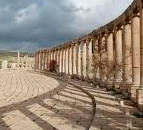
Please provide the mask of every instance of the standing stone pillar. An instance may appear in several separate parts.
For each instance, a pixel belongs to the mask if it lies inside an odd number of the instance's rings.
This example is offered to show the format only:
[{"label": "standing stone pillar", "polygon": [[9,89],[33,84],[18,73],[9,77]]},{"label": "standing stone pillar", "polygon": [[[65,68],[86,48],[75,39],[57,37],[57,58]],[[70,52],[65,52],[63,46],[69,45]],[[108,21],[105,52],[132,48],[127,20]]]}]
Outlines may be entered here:
[{"label": "standing stone pillar", "polygon": [[120,88],[122,81],[122,69],[123,71],[122,67],[123,69],[122,54],[122,29],[118,29],[120,30],[115,30],[115,87],[116,89]]},{"label": "standing stone pillar", "polygon": [[132,50],[133,54],[132,59],[133,57],[132,61],[133,59],[133,79],[131,87],[131,97],[134,102],[136,102],[136,91],[138,88],[140,84],[140,21],[139,17],[135,16],[136,17],[133,17],[131,22],[132,28]]},{"label": "standing stone pillar", "polygon": [[85,40],[81,43],[83,44],[82,53],[82,62],[83,70],[82,68],[83,73],[83,77],[86,78],[88,76],[86,75],[87,73],[86,70],[87,72],[86,67],[86,60],[87,56],[86,58],[87,54],[86,56],[87,52],[87,47],[86,49],[87,45],[86,40]]},{"label": "standing stone pillar", "polygon": [[37,68],[35,69],[39,69],[39,50],[37,53]]},{"label": "standing stone pillar", "polygon": [[68,70],[68,48],[66,46],[66,73],[67,75],[69,71]]},{"label": "standing stone pillar", "polygon": [[73,76],[74,66],[74,43],[72,43],[71,48],[71,73]]},{"label": "standing stone pillar", "polygon": [[106,71],[107,59],[106,46],[106,37],[105,36],[101,36],[100,39],[100,76],[102,84],[103,85],[104,85],[107,78],[106,77]]},{"label": "standing stone pillar", "polygon": [[48,70],[50,70],[50,49],[48,52]]},{"label": "standing stone pillar", "polygon": [[65,48],[63,46],[63,73],[65,73]]},{"label": "standing stone pillar", "polygon": [[60,65],[59,63],[60,67],[60,73],[62,73],[62,68],[63,70],[62,65],[63,64],[62,57],[62,49],[60,49],[59,52],[59,57],[60,63],[59,61]]},{"label": "standing stone pillar", "polygon": [[68,74],[70,74],[70,47],[68,45]]},{"label": "standing stone pillar", "polygon": [[95,46],[95,41],[93,39],[89,38],[88,37],[87,44],[87,76],[89,79],[93,79],[94,73],[93,61],[93,57]]},{"label": "standing stone pillar", "polygon": [[93,37],[94,47],[94,51],[93,62],[94,72],[94,76],[95,82],[99,82],[100,78],[100,51],[99,46],[100,48],[99,43],[99,37],[95,37],[94,39]]},{"label": "standing stone pillar", "polygon": [[43,71],[45,68],[45,50],[43,50]]},{"label": "standing stone pillar", "polygon": [[113,86],[114,78],[114,57],[113,42],[113,33],[111,32],[107,32],[107,83],[109,87],[112,87]]},{"label": "standing stone pillar", "polygon": [[[138,89],[137,90],[137,102],[139,106],[142,105],[143,105],[143,10],[141,6],[140,11],[140,35],[141,33],[140,38],[140,44],[141,48],[140,46],[141,52],[140,50],[141,54],[140,57],[141,55],[140,60],[140,69],[141,67],[140,72],[140,85]],[[140,2],[142,2],[141,0]]]},{"label": "standing stone pillar", "polygon": [[40,70],[42,70],[42,51],[40,49]]},{"label": "standing stone pillar", "polygon": [[45,56],[45,68],[47,71],[47,51],[46,49]]},{"label": "standing stone pillar", "polygon": [[39,63],[38,67],[40,68],[38,68],[40,71],[41,67],[41,51],[39,51]]},{"label": "standing stone pillar", "polygon": [[62,47],[61,52],[61,73],[63,73],[64,65],[63,54],[64,54],[63,49]]},{"label": "standing stone pillar", "polygon": [[80,51],[81,55],[80,56],[81,62],[81,66],[80,70],[81,74],[81,79],[83,79],[83,41],[81,41],[80,47]]},{"label": "standing stone pillar", "polygon": [[58,72],[58,52],[56,48],[55,51],[55,55],[56,67],[56,72]]},{"label": "standing stone pillar", "polygon": [[72,48],[70,44],[69,49],[69,75],[73,74],[72,73],[72,58],[71,60],[72,56]]},{"label": "standing stone pillar", "polygon": [[52,48],[52,52],[51,56],[52,62],[54,59],[54,50]]},{"label": "standing stone pillar", "polygon": [[78,64],[79,60],[79,44],[77,42],[76,51],[76,75],[78,75],[79,69],[79,62]]},{"label": "standing stone pillar", "polygon": [[76,72],[76,63],[77,51],[76,50],[77,44],[74,44],[73,49],[73,73],[75,76]]},{"label": "standing stone pillar", "polygon": [[89,53],[90,55],[89,48],[90,41],[89,37],[86,41],[86,75],[87,81],[89,79],[90,71],[91,68],[89,64],[90,64],[90,60]]},{"label": "standing stone pillar", "polygon": [[124,25],[123,30],[123,50],[124,54],[123,52],[124,67],[123,79],[124,83],[125,84],[123,89],[127,90],[129,93],[129,89],[132,82],[132,48],[131,33],[131,25],[132,24],[128,23]]},{"label": "standing stone pillar", "polygon": [[57,68],[59,74],[60,72],[60,51],[58,47],[57,52]]},{"label": "standing stone pillar", "polygon": [[56,58],[55,53],[55,49],[53,49],[53,59],[55,62]]},{"label": "standing stone pillar", "polygon": [[102,60],[101,62],[102,58],[101,59],[102,55],[102,52],[103,54],[102,49],[102,37],[100,36],[98,36],[99,40],[98,38],[98,42],[99,56],[99,61],[98,65],[99,69],[98,71],[99,75],[99,82],[101,86],[102,84],[102,78],[103,80],[102,74],[102,70],[103,72],[102,67]]},{"label": "standing stone pillar", "polygon": [[81,42],[78,47],[79,51],[78,49],[78,75],[81,76]]},{"label": "standing stone pillar", "polygon": [[44,70],[46,70],[46,66],[47,58],[47,50],[45,50],[44,55]]},{"label": "standing stone pillar", "polygon": [[63,73],[66,73],[66,58],[65,60],[66,56],[65,57],[66,54],[66,50],[64,46],[63,48]]},{"label": "standing stone pillar", "polygon": [[19,68],[20,56],[19,50],[18,49],[17,56],[17,67]]},{"label": "standing stone pillar", "polygon": [[48,71],[49,67],[48,69],[49,57],[49,51],[47,49],[47,59],[46,64],[47,62],[46,67]]},{"label": "standing stone pillar", "polygon": [[35,63],[34,70],[38,69],[37,68],[38,58],[37,52],[35,52]]},{"label": "standing stone pillar", "polygon": [[73,73],[73,45],[71,43],[70,50],[70,75],[74,74]]},{"label": "standing stone pillar", "polygon": [[67,53],[67,47],[65,45],[65,57],[64,55],[65,59],[65,66],[64,64],[65,68],[65,74],[67,74],[67,68],[68,70],[67,66],[68,67],[67,63],[68,65],[67,56],[68,58]]},{"label": "standing stone pillar", "polygon": [[40,70],[42,70],[43,66],[43,53],[44,52],[40,51]]}]

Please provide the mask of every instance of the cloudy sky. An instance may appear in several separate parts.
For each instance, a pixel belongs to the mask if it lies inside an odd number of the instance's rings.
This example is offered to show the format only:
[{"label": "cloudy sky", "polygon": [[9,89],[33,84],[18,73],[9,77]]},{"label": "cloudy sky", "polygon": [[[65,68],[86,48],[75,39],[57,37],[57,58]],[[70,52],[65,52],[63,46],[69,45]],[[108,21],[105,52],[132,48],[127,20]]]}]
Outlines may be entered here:
[{"label": "cloudy sky", "polygon": [[22,51],[33,51],[42,48],[53,46],[64,42],[65,41],[78,37],[90,32],[95,29],[107,23],[112,20],[118,16],[131,4],[133,0],[0,0],[0,50],[9,50],[13,51],[18,49]]}]

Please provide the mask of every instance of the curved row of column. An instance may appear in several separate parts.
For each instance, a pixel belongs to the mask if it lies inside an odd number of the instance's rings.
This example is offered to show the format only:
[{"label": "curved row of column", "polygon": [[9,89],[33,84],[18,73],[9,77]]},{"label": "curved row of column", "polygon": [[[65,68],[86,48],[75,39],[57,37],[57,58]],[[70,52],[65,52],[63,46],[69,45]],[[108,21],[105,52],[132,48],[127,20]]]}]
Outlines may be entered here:
[{"label": "curved row of column", "polygon": [[100,85],[104,85],[130,93],[131,99],[139,104],[143,104],[143,44],[143,5],[142,0],[135,0],[131,6],[126,10],[124,14],[114,21],[107,25],[85,36],[78,39],[73,40],[56,47],[44,50],[40,50],[35,53],[35,68],[41,70],[49,70],[48,64],[51,60],[55,60],[57,63],[57,72],[79,77],[82,79],[88,80],[92,79],[93,82],[97,81]]}]

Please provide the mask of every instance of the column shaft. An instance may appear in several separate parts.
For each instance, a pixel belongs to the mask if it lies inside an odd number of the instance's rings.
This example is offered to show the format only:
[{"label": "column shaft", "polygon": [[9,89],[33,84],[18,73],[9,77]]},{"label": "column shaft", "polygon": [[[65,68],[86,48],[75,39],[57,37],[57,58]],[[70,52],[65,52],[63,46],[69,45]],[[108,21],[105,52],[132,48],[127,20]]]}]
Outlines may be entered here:
[{"label": "column shaft", "polygon": [[78,75],[81,76],[81,42],[79,46],[77,47],[79,47],[78,50],[79,48],[78,55]]},{"label": "column shaft", "polygon": [[136,92],[140,84],[140,21],[139,17],[136,16],[132,18],[131,23],[132,29],[131,27],[132,31],[131,30],[132,34],[132,51],[133,55],[132,57],[133,59],[132,58],[133,66],[132,71],[133,73],[131,89],[130,92],[131,90],[131,96],[132,100],[136,102]]},{"label": "column shaft", "polygon": [[107,75],[108,85],[111,85],[112,86],[114,79],[114,57],[113,42],[113,33],[109,33],[111,34],[108,34],[107,39]]},{"label": "column shaft", "polygon": [[76,74],[76,66],[77,68],[76,63],[77,51],[76,49],[77,45],[76,43],[73,47],[73,74]]},{"label": "column shaft", "polygon": [[87,47],[86,49],[87,45],[86,41],[83,41],[83,45],[82,54],[82,63],[83,67],[82,72],[83,70],[83,76],[84,78],[87,77],[86,63],[86,60],[87,56],[86,58],[87,54],[86,56],[87,52],[86,53],[87,49]]},{"label": "column shaft", "polygon": [[126,24],[123,29],[124,29],[124,59],[123,57],[124,61],[124,79],[123,79],[125,83],[130,84],[132,83],[132,50],[131,46],[132,48],[131,41],[131,24]]},{"label": "column shaft", "polygon": [[94,44],[94,53],[93,60],[94,72],[94,76],[95,80],[99,80],[100,78],[100,51],[99,47],[100,49],[99,43],[99,39],[97,36],[94,40],[93,38]]},{"label": "column shaft", "polygon": [[116,36],[115,39],[115,87],[119,88],[120,86],[117,85],[120,84],[122,81],[122,70],[123,66],[122,57],[122,30],[120,29],[118,30],[116,30],[118,31],[114,33],[116,33],[115,36]]}]

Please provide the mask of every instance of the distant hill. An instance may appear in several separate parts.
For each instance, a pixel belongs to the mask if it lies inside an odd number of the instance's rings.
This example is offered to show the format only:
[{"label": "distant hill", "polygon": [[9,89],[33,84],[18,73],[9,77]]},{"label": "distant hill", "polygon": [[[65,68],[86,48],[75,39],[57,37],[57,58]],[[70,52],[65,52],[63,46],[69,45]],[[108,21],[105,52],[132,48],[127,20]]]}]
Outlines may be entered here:
[{"label": "distant hill", "polygon": [[[13,57],[17,57],[17,52],[3,51],[0,50],[0,57],[5,57],[9,56]],[[28,57],[34,57],[34,53],[22,52],[20,52],[20,57],[22,57],[26,55],[28,55]]]}]

